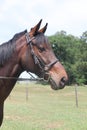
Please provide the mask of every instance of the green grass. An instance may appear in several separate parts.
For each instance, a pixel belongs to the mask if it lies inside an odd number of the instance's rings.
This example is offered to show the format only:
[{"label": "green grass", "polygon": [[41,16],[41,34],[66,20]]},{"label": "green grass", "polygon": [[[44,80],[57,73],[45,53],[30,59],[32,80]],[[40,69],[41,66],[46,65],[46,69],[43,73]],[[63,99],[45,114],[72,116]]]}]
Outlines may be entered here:
[{"label": "green grass", "polygon": [[[38,84],[28,83],[30,84],[17,84],[13,90],[11,94],[8,98],[5,103],[4,118],[2,126],[0,129],[1,130],[87,130],[87,87],[78,87],[78,101],[79,105],[78,108],[76,107],[75,100],[75,94],[74,87],[67,87],[62,90],[56,91],[52,90],[49,86],[43,86]],[[28,86],[29,93],[28,97],[28,101],[26,101],[26,86]]]}]

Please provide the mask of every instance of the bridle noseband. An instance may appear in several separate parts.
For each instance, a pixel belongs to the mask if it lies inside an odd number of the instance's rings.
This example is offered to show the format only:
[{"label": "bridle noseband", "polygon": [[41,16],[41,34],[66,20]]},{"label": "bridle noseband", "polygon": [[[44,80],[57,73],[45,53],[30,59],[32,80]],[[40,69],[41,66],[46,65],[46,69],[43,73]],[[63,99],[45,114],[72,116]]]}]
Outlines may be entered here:
[{"label": "bridle noseband", "polygon": [[[44,80],[49,81],[50,78],[49,71],[54,65],[55,64],[58,62],[58,59],[57,59],[54,61],[48,64],[45,64],[43,60],[36,55],[34,50],[33,49],[33,44],[32,40],[36,39],[35,38],[35,37],[30,38],[29,35],[28,31],[25,35],[27,42],[27,43],[30,47],[31,54],[34,60],[34,63],[38,65],[41,70],[42,71]],[[48,78],[46,80],[45,78],[45,74]]]}]

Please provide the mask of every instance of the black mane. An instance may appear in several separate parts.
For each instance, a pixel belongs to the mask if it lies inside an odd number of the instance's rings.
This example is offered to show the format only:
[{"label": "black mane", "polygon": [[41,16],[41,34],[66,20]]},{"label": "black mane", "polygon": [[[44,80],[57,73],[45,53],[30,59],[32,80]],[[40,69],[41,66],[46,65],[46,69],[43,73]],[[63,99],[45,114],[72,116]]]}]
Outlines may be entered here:
[{"label": "black mane", "polygon": [[0,46],[0,67],[2,67],[6,61],[9,61],[7,60],[11,57],[15,50],[16,46],[15,42],[16,44],[16,40],[17,40],[27,32],[27,30],[24,31],[16,34],[15,34],[13,38],[7,42],[6,42],[1,45]]}]

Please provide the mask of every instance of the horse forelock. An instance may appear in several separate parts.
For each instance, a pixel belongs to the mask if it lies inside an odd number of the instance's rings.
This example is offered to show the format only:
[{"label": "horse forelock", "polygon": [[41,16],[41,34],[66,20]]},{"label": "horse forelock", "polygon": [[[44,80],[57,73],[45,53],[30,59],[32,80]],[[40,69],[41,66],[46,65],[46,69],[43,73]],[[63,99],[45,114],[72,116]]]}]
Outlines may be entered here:
[{"label": "horse forelock", "polygon": [[16,43],[15,45],[16,41],[17,40],[27,32],[27,30],[24,31],[16,34],[15,34],[13,38],[7,42],[6,42],[1,45],[0,46],[0,67],[1,67],[5,64],[6,60],[7,62],[8,60],[12,55],[15,51],[16,49]]},{"label": "horse forelock", "polygon": [[40,34],[36,35],[36,43],[39,44],[43,44],[44,43],[48,45],[49,41],[48,43],[48,38],[46,36],[45,37],[43,33],[38,33]]}]

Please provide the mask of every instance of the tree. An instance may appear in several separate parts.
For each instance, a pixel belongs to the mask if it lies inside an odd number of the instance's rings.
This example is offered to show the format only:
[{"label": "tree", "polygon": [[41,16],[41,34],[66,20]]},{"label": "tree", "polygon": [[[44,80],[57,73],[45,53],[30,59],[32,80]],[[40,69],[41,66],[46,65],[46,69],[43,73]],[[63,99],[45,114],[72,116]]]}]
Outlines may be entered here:
[{"label": "tree", "polygon": [[87,32],[83,33],[82,37],[80,38],[76,37],[72,35],[66,35],[68,34],[64,31],[60,31],[62,32],[58,32],[54,35],[49,37],[51,43],[55,54],[57,57],[62,63],[66,69],[68,73],[69,77],[69,81],[70,85],[72,83],[76,83],[80,84],[84,83],[87,84],[87,42],[86,44],[87,40]]},{"label": "tree", "polygon": [[85,42],[86,44],[87,42],[87,31],[83,32],[83,33],[81,37],[81,40]]}]

